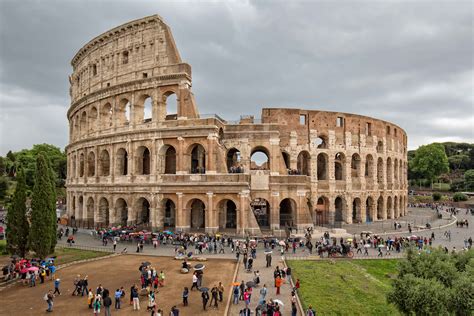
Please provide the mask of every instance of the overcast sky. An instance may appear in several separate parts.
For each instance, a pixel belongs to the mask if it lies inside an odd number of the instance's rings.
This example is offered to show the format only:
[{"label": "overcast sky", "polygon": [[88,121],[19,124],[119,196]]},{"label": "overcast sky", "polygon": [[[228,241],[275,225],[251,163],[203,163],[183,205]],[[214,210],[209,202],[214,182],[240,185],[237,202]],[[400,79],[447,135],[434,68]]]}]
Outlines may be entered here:
[{"label": "overcast sky", "polygon": [[407,131],[410,149],[435,141],[459,141],[474,142],[473,1],[280,1],[185,2],[181,1],[101,1],[31,0],[13,1],[0,0],[0,154],[29,147],[36,143],[51,143],[63,148],[68,140],[67,109],[70,103],[68,91],[68,76],[71,72],[70,59],[86,42],[105,31],[128,21],[158,13],[171,28],[182,59],[193,67],[193,87],[200,113],[216,113],[227,119],[238,119],[241,114],[253,114],[259,116],[261,107],[294,107],[356,113],[375,117],[396,123]]}]

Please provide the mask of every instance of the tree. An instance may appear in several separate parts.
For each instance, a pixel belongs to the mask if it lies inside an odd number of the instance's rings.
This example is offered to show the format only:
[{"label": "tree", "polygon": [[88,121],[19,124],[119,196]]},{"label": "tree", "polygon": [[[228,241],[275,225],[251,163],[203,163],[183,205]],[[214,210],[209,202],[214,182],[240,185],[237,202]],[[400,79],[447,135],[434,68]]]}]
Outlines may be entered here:
[{"label": "tree", "polygon": [[21,168],[17,178],[17,182],[11,206],[8,210],[7,215],[7,226],[6,230],[7,242],[7,248],[10,253],[18,254],[22,257],[24,257],[28,250],[29,224],[27,218],[27,209],[26,204],[27,196],[25,175]]},{"label": "tree", "polygon": [[465,183],[468,189],[470,190],[474,190],[474,169],[469,169],[471,170],[467,170],[464,174]]},{"label": "tree", "polygon": [[57,226],[56,203],[57,199],[56,188],[56,176],[51,166],[51,161],[47,158],[46,158],[48,165],[49,182],[51,193],[49,198],[50,202],[50,210],[49,215],[51,223],[50,222],[51,228],[50,232],[51,234],[51,239],[50,252],[54,252],[57,242]]},{"label": "tree", "polygon": [[441,174],[449,171],[449,166],[448,159],[445,152],[443,145],[438,143],[432,143],[434,144],[426,145],[422,146],[417,149],[414,158],[410,162],[410,166],[413,172],[418,173],[428,180],[432,181],[436,179]]},{"label": "tree", "polygon": [[0,199],[4,199],[6,197],[8,189],[8,179],[6,177],[2,176],[0,176]]},{"label": "tree", "polygon": [[449,165],[452,170],[458,170],[460,169],[465,170],[468,166],[470,161],[470,157],[466,154],[459,154],[451,156],[448,157]]},{"label": "tree", "polygon": [[43,258],[50,253],[51,247],[51,231],[52,227],[51,222],[51,198],[52,192],[51,188],[50,173],[47,162],[44,156],[41,153],[37,155],[35,180],[32,197],[31,206],[32,210],[31,215],[30,238],[30,246],[40,258]]}]

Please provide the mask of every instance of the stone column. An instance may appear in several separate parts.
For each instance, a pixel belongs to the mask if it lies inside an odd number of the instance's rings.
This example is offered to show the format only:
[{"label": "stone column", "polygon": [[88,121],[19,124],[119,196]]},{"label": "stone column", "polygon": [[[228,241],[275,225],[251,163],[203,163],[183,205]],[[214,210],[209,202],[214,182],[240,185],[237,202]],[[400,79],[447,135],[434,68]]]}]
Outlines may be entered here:
[{"label": "stone column", "polygon": [[361,220],[364,224],[366,221],[367,214],[366,201],[367,197],[363,197],[365,196],[361,197],[361,200],[360,211]]},{"label": "stone column", "polygon": [[272,192],[271,193],[271,198],[269,202],[270,206],[270,229],[275,230],[281,229],[280,225],[280,221],[279,214],[280,216],[279,204],[280,194],[278,191],[274,191]]},{"label": "stone column", "polygon": [[183,194],[182,192],[178,192],[176,193],[177,197],[177,203],[175,212],[176,230],[179,231],[189,231],[190,229],[190,225],[189,220],[185,220],[187,216],[189,218],[188,210],[186,210],[183,204]]},{"label": "stone column", "polygon": [[217,137],[216,133],[210,133],[207,138],[208,142],[208,151],[206,155],[206,169],[205,173],[208,174],[216,174],[215,155],[215,141]]},{"label": "stone column", "polygon": [[190,171],[185,169],[185,165],[184,158],[185,158],[184,153],[184,138],[180,137],[177,138],[178,142],[178,147],[176,153],[176,174],[183,174],[190,173],[188,172]]},{"label": "stone column", "polygon": [[206,216],[205,223],[206,223],[205,227],[205,231],[209,233],[215,233],[218,229],[218,222],[216,221],[216,217],[218,221],[218,219],[215,212],[213,202],[213,196],[214,196],[213,192],[207,192],[208,201],[207,202],[207,208],[205,216]]},{"label": "stone column", "polygon": [[277,138],[271,138],[270,141],[270,155],[269,160],[270,158],[270,175],[279,175],[279,166],[280,148],[279,144],[281,139]]},{"label": "stone column", "polygon": [[335,221],[335,200],[334,196],[331,195],[328,197],[329,201],[329,205],[328,218],[328,222],[330,225],[334,225]]},{"label": "stone column", "polygon": [[249,205],[248,201],[249,193],[247,192],[241,192],[240,194],[239,192],[240,203],[239,207],[240,207],[238,214],[237,227],[237,234],[242,234],[243,237],[245,234],[245,230],[248,224],[247,221],[249,209]]}]

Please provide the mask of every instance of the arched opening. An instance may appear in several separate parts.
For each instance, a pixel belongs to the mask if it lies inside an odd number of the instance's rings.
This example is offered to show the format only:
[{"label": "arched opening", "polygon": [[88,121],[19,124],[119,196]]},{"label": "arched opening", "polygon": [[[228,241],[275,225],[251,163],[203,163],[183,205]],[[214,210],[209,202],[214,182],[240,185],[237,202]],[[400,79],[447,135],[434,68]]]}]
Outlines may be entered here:
[{"label": "arched opening", "polygon": [[152,120],[152,98],[148,96],[148,97],[145,98],[143,105],[143,121],[144,123],[151,122]]},{"label": "arched opening", "polygon": [[319,149],[327,149],[328,147],[328,143],[327,138],[328,140],[327,136],[323,135],[321,135],[315,139],[313,145],[317,147]]},{"label": "arched opening", "polygon": [[386,169],[386,173],[387,183],[391,184],[392,182],[392,162],[390,156],[387,160]]},{"label": "arched opening", "polygon": [[337,153],[335,156],[334,164],[335,172],[335,180],[345,180],[345,172],[344,168],[345,164],[345,157],[343,153]]},{"label": "arched opening", "polygon": [[174,202],[170,199],[166,199],[164,203],[164,227],[169,229],[170,228],[174,228],[176,224],[176,207]]},{"label": "arched opening", "polygon": [[360,156],[356,153],[352,155],[351,164],[351,178],[356,179],[354,178],[359,178],[361,175],[361,160]]},{"label": "arched opening", "polygon": [[191,173],[194,174],[204,174],[206,169],[206,154],[205,150],[203,146],[199,144],[194,144],[193,146],[192,144],[191,157]]},{"label": "arched opening", "polygon": [[384,148],[383,143],[382,141],[378,141],[376,149],[377,151],[377,153],[382,154],[384,150],[383,150]]},{"label": "arched opening", "polygon": [[383,184],[384,180],[383,165],[383,159],[379,157],[377,163],[377,180],[378,184]]},{"label": "arched opening", "polygon": [[165,164],[164,171],[165,174],[176,174],[176,151],[174,147],[169,145],[168,145],[166,149],[164,160]]},{"label": "arched opening", "polygon": [[328,198],[323,196],[318,198],[315,212],[316,212],[315,220],[315,224],[316,226],[320,226],[327,225],[329,222],[328,214],[329,210],[329,200]]},{"label": "arched opening", "polygon": [[335,223],[340,223],[344,222],[345,210],[345,205],[343,198],[339,197],[338,196],[335,200]]},{"label": "arched opening", "polygon": [[99,213],[98,220],[102,225],[109,226],[110,222],[109,213],[109,203],[107,199],[103,197],[99,200]]},{"label": "arched opening", "polygon": [[166,114],[166,120],[176,120],[178,115],[178,102],[176,94],[173,92],[168,92],[164,94],[163,99],[164,104],[165,102]]},{"label": "arched opening", "polygon": [[148,148],[144,146],[140,146],[137,150],[137,164],[136,166],[137,174],[142,175],[149,175],[150,173],[150,167],[151,161],[150,163],[151,158],[150,157],[150,152]]},{"label": "arched opening", "polygon": [[127,175],[128,173],[128,155],[127,151],[123,148],[121,148],[117,151],[116,160],[116,174],[119,175]]},{"label": "arched opening", "polygon": [[125,200],[121,198],[118,198],[115,204],[115,218],[116,224],[124,226],[127,226],[128,220],[128,206]]},{"label": "arched opening", "polygon": [[366,156],[365,169],[365,176],[367,179],[371,179],[373,178],[374,170],[374,160],[371,154]]},{"label": "arched opening", "polygon": [[100,114],[101,127],[104,128],[111,127],[112,125],[112,107],[110,103],[106,103],[104,106],[103,104]]},{"label": "arched opening", "polygon": [[319,153],[317,157],[317,176],[318,180],[328,180],[328,158],[327,154],[323,153]]},{"label": "arched opening", "polygon": [[109,176],[110,174],[110,157],[108,151],[104,149],[105,150],[102,150],[100,154],[99,167],[99,175],[102,176]]},{"label": "arched opening", "polygon": [[117,121],[122,125],[127,125],[130,123],[131,113],[131,104],[129,100],[125,98],[121,99],[116,110]]},{"label": "arched opening", "polygon": [[80,154],[79,163],[79,176],[82,177],[84,176],[85,166],[85,161],[84,154],[82,153]]},{"label": "arched opening", "polygon": [[75,178],[77,175],[77,161],[76,163],[77,158],[76,155],[73,155],[72,158],[72,165],[70,174],[70,178]]},{"label": "arched opening", "polygon": [[89,152],[87,161],[88,169],[88,177],[92,177],[95,176],[95,153],[91,151],[92,152]]},{"label": "arched opening", "polygon": [[282,150],[282,155],[286,170],[290,170],[290,156],[287,152],[283,151]]},{"label": "arched opening", "polygon": [[299,174],[303,175],[310,176],[311,157],[309,153],[307,151],[304,151],[300,152],[297,158],[297,169]]},{"label": "arched opening", "polygon": [[78,201],[78,206],[75,213],[75,218],[76,220],[80,219],[79,220],[83,219],[83,213],[84,201],[83,196],[79,196]]},{"label": "arched opening", "polygon": [[374,218],[375,213],[374,208],[375,208],[375,204],[373,198],[369,196],[366,201],[366,222],[372,222]]},{"label": "arched opening", "polygon": [[393,219],[394,217],[394,215],[392,207],[392,198],[393,197],[389,196],[387,198],[387,218],[389,219]]},{"label": "arched opening", "polygon": [[134,106],[134,121],[138,123],[146,123],[152,121],[152,103],[153,105],[152,99],[150,96],[145,94],[136,99]]},{"label": "arched opening", "polygon": [[398,200],[397,196],[394,196],[394,217],[397,218],[400,216],[399,209]]},{"label": "arched opening", "polygon": [[227,168],[229,173],[243,173],[243,168],[241,165],[241,154],[239,150],[235,148],[230,148],[227,153],[226,160]]},{"label": "arched opening", "polygon": [[402,184],[404,183],[403,174],[403,165],[401,160],[399,160],[399,171],[398,169],[399,175],[399,183]]},{"label": "arched opening", "polygon": [[89,197],[87,201],[86,208],[87,209],[86,214],[87,218],[86,219],[86,224],[88,228],[93,228],[94,226],[94,201],[92,197]]},{"label": "arched opening", "polygon": [[264,228],[266,229],[270,228],[270,206],[269,202],[265,199],[261,198],[255,198],[250,204],[252,210],[255,217],[260,228]]},{"label": "arched opening", "polygon": [[96,130],[97,128],[98,112],[96,107],[92,107],[89,113],[89,130],[92,131]]},{"label": "arched opening", "polygon": [[150,223],[151,216],[150,211],[150,205],[149,201],[145,198],[141,197],[143,198],[138,199],[136,206],[137,208],[137,213],[136,211],[137,216],[136,221],[137,221],[137,225],[141,225],[148,226]]},{"label": "arched opening", "polygon": [[128,64],[129,51],[128,53],[128,51],[124,51],[122,54],[122,64]]},{"label": "arched opening", "polygon": [[382,196],[380,196],[377,201],[377,219],[380,220],[384,219],[384,201]]},{"label": "arched opening", "polygon": [[82,112],[80,122],[80,126],[81,134],[83,134],[83,135],[87,133],[87,114],[84,110],[84,112]]},{"label": "arched opening", "polygon": [[404,214],[405,209],[405,205],[403,204],[403,200],[401,195],[399,198],[399,216],[403,216]]},{"label": "arched opening", "polygon": [[251,155],[251,170],[269,170],[270,168],[269,157],[269,153],[267,149],[263,147],[257,147],[252,150]]},{"label": "arched opening", "polygon": [[218,208],[219,210],[219,228],[222,229],[235,229],[237,226],[237,211],[236,204],[231,200],[225,199],[227,200],[222,200],[219,204]]},{"label": "arched opening", "polygon": [[396,159],[394,159],[394,183],[397,184],[398,184],[398,160]]},{"label": "arched opening", "polygon": [[192,200],[190,205],[191,211],[191,228],[196,229],[204,229],[206,224],[205,215],[205,205],[202,201],[198,199],[193,199],[195,200]]},{"label": "arched opening", "polygon": [[361,223],[362,221],[361,206],[361,202],[360,198],[356,198],[353,200],[352,207],[352,222],[355,223]]},{"label": "arched opening", "polygon": [[280,229],[284,228],[295,227],[296,221],[296,213],[297,209],[296,202],[292,199],[288,198],[284,198],[280,203],[279,215],[279,219]]}]

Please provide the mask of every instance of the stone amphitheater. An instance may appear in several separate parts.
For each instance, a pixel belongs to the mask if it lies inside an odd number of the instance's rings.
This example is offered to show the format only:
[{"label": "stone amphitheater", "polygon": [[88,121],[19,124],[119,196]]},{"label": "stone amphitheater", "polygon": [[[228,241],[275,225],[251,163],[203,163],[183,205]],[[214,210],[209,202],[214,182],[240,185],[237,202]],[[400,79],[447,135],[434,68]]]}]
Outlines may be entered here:
[{"label": "stone amphitheater", "polygon": [[288,108],[263,108],[260,120],[248,115],[235,122],[227,121],[216,115],[200,115],[191,87],[192,81],[191,66],[182,61],[170,29],[159,16],[153,15],[124,24],[97,36],[80,49],[71,61],[73,71],[69,78],[71,102],[67,115],[69,122],[67,201],[68,218],[72,224],[81,227],[95,227],[115,225],[132,225],[161,230],[216,232],[257,235],[313,227],[339,227],[343,224],[370,222],[397,218],[407,213],[407,135],[400,127],[392,123],[364,116],[346,113]]}]

